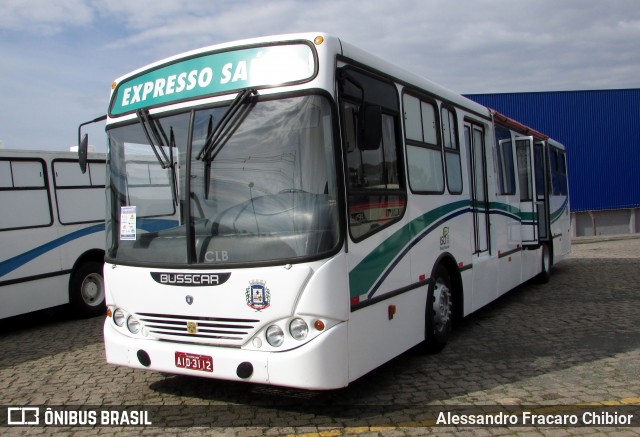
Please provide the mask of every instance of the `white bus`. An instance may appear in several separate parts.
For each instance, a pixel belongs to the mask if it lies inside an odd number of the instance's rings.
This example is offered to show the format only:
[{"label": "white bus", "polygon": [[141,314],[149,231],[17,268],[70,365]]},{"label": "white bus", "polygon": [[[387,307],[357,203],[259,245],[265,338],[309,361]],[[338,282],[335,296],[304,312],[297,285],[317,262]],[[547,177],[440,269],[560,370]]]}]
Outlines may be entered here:
[{"label": "white bus", "polygon": [[327,34],[301,34],[254,39],[209,47],[171,57],[122,76],[113,83],[106,130],[109,138],[107,239],[105,273],[108,318],[103,329],[108,363],[171,373],[311,389],[332,389],[344,386],[417,344],[435,352],[446,345],[454,321],[471,313],[532,277],[547,281],[552,265],[567,255],[571,245],[564,147],[546,136]]},{"label": "white bus", "polygon": [[72,303],[76,315],[87,316],[105,313],[102,271],[104,256],[104,220],[105,154],[90,154],[88,161],[88,172],[81,174],[76,152],[0,150],[0,319],[64,304]]}]

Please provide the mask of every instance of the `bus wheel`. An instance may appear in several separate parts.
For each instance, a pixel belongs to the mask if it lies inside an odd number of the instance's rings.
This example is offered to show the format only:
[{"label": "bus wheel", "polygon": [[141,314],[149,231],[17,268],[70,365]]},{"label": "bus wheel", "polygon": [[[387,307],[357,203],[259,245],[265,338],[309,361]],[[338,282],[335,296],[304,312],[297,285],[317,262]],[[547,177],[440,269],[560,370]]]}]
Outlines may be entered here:
[{"label": "bus wheel", "polygon": [[452,309],[453,303],[450,274],[446,268],[441,264],[436,267],[432,276],[432,281],[429,287],[427,304],[426,331],[426,339],[425,344],[427,352],[434,353],[438,352],[444,348],[448,341],[452,328]]},{"label": "bus wheel", "polygon": [[541,259],[542,269],[540,273],[535,277],[535,282],[541,284],[549,282],[551,275],[552,258],[552,254],[550,249],[548,245],[544,244],[541,247],[542,251],[542,255]]},{"label": "bus wheel", "polygon": [[90,317],[99,315],[105,313],[105,301],[104,282],[102,274],[103,263],[91,261],[80,266],[73,274],[70,284],[70,302],[80,316]]}]

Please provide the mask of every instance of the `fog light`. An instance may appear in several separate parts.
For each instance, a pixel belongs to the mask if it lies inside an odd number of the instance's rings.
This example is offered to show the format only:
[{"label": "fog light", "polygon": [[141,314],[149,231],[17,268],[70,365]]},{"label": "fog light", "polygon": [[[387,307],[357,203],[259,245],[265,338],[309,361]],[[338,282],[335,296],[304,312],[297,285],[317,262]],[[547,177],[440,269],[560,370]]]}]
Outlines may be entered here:
[{"label": "fog light", "polygon": [[308,331],[308,326],[305,321],[299,318],[295,318],[297,319],[292,320],[289,326],[289,330],[292,337],[297,340],[302,340],[307,337]]},{"label": "fog light", "polygon": [[282,330],[279,326],[275,325],[271,325],[266,332],[266,338],[269,344],[274,347],[278,347],[282,345],[284,341],[284,334]]},{"label": "fog light", "polygon": [[113,313],[113,320],[116,325],[120,327],[124,326],[125,321],[126,317],[124,311],[118,308]]},{"label": "fog light", "polygon": [[244,379],[248,378],[252,375],[253,371],[253,365],[249,362],[242,362],[238,367],[236,372],[238,377],[242,379]]},{"label": "fog light", "polygon": [[143,350],[138,350],[137,353],[137,357],[139,361],[143,366],[148,367],[150,366],[151,362],[150,358],[147,352]]},{"label": "fog light", "polygon": [[141,326],[139,321],[134,317],[130,315],[127,319],[127,327],[132,334],[137,334],[140,330]]}]

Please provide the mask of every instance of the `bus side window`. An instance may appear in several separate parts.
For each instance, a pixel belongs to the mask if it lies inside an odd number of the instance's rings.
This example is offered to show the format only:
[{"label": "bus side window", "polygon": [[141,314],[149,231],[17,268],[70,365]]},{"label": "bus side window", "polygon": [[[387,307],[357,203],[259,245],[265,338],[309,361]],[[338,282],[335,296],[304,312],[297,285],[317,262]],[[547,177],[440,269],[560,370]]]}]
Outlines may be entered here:
[{"label": "bus side window", "polygon": [[0,188],[9,188],[13,187],[13,183],[12,178],[10,161],[0,161]]},{"label": "bus side window", "polygon": [[[404,185],[404,175],[401,167],[403,160],[399,135],[400,129],[398,94],[395,85],[374,75],[354,68],[344,67],[340,73],[342,131],[344,151],[346,155],[346,173],[348,198],[349,234],[354,241],[359,241],[398,221],[404,213],[406,202],[406,193]],[[369,125],[376,118],[381,125],[379,132],[375,125],[370,132],[376,132],[367,140],[363,139],[362,124],[367,118]],[[364,110],[375,108],[374,117],[365,117]],[[382,133],[378,144],[363,144],[363,141],[377,141],[378,133]]]},{"label": "bus side window", "polygon": [[58,219],[61,224],[71,224],[104,221],[104,214],[103,203],[98,200],[104,195],[104,186],[105,182],[104,173],[105,163],[89,162],[86,173],[82,173],[76,161],[53,160],[52,164]]},{"label": "bus side window", "polygon": [[514,163],[512,140],[510,130],[496,125],[495,130],[495,141],[496,139],[495,152],[498,175],[498,193],[504,195],[510,195],[515,194],[516,190]]},{"label": "bus side window", "polygon": [[[46,180],[46,174],[43,161],[37,160],[2,160],[0,168],[2,185],[0,189],[0,204],[5,205],[0,210],[0,230],[4,230],[48,226],[53,224]],[[18,208],[5,207],[8,205],[19,205]]]},{"label": "bus side window", "polygon": [[562,151],[559,155],[559,171],[561,179],[561,194],[566,196],[568,193],[567,171],[566,168],[566,153]]},{"label": "bus side window", "polygon": [[565,153],[560,150],[552,147],[549,154],[552,184],[552,195],[567,195],[568,191],[567,182],[566,168]]},{"label": "bus side window", "polygon": [[382,120],[382,138],[380,147],[376,150],[369,150],[363,151],[358,148],[348,153],[349,177],[350,194],[349,199],[349,224],[351,236],[355,240],[361,239],[394,222],[403,215],[406,202],[404,195],[397,192],[401,188],[395,124],[395,118],[383,113]]},{"label": "bus side window", "polygon": [[462,181],[461,165],[460,150],[458,140],[456,115],[453,109],[443,106],[441,111],[442,115],[442,132],[444,144],[445,160],[447,178],[447,182],[449,193],[454,194],[460,194],[463,188]]},{"label": "bus side window", "polygon": [[409,168],[409,184],[413,192],[424,194],[429,193],[441,195],[444,191],[444,177],[441,146],[439,139],[436,107],[434,103],[422,100],[412,95],[404,94],[405,135],[407,142],[407,160]]}]

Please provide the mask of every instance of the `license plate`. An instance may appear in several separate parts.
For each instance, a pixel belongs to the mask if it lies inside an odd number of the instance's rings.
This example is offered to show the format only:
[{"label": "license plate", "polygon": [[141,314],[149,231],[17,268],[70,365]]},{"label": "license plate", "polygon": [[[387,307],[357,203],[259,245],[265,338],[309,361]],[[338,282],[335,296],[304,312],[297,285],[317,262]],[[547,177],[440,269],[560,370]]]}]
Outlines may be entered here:
[{"label": "license plate", "polygon": [[213,372],[213,361],[211,356],[208,356],[195,354],[180,352],[175,352],[175,365],[179,368],[183,368],[200,371]]}]

